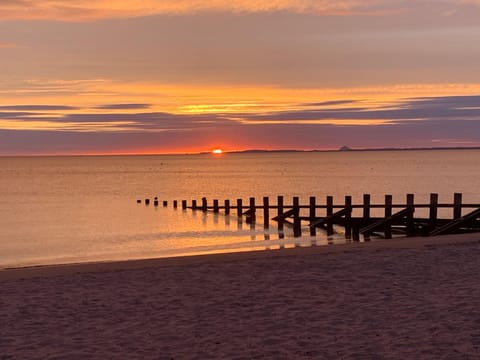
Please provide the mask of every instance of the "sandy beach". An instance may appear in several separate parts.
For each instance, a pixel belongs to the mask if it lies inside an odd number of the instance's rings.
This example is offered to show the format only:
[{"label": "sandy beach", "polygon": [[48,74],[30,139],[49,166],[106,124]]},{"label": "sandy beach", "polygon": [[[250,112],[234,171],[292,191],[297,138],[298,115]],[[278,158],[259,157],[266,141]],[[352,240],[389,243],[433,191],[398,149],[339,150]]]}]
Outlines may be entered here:
[{"label": "sandy beach", "polygon": [[480,359],[480,234],[404,239],[368,243],[153,260],[43,267],[0,271],[0,359]]}]

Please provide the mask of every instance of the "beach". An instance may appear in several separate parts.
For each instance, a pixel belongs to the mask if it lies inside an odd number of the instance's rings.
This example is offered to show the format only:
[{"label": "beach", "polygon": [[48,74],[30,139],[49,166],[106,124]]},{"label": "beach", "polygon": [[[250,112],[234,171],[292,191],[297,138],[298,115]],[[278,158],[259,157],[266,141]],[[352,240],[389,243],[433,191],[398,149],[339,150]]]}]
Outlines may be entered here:
[{"label": "beach", "polygon": [[350,244],[164,259],[38,267],[0,271],[0,359],[338,359],[480,359],[480,237],[477,233],[433,238],[414,238]]}]

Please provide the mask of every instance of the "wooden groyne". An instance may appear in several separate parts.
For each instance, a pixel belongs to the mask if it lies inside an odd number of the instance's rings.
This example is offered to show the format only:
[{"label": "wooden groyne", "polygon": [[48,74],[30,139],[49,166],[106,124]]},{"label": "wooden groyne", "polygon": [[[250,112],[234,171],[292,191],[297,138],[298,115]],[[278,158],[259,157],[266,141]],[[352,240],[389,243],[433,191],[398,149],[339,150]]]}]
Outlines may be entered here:
[{"label": "wooden groyne", "polygon": [[[286,202],[283,196],[278,196],[274,204],[269,197],[264,197],[259,204],[256,198],[250,197],[247,202],[240,198],[235,201],[225,200],[221,202],[217,199],[209,201],[205,197],[200,200],[181,201],[181,209],[186,210],[221,213],[228,216],[234,214],[240,218],[244,218],[246,223],[255,225],[259,216],[263,218],[263,226],[268,229],[272,221],[276,222],[279,230],[283,230],[285,226],[292,227],[294,237],[302,236],[302,228],[307,227],[310,235],[315,236],[319,230],[329,235],[336,233],[338,228],[344,228],[345,239],[360,240],[361,235],[367,241],[373,236],[389,239],[395,235],[414,236],[430,236],[455,233],[480,232],[480,204],[474,204],[462,203],[462,193],[454,193],[453,203],[439,203],[439,194],[431,193],[429,203],[415,203],[414,194],[407,194],[404,203],[394,203],[392,195],[385,195],[383,203],[372,204],[370,194],[365,194],[361,203],[354,204],[351,196],[346,196],[341,203],[335,203],[333,196],[327,196],[323,202],[319,202],[316,197],[310,197],[308,203],[301,204],[299,197],[293,197],[290,202]],[[446,209],[452,215],[448,217],[439,217],[439,209]],[[428,212],[428,216],[415,216],[421,208],[423,213]],[[178,200],[173,200],[174,209],[178,207]],[[168,207],[168,201],[163,201],[163,206]],[[145,198],[145,204],[149,205],[149,200]],[[374,211],[377,216],[371,216]],[[379,211],[382,215],[378,216]]]}]

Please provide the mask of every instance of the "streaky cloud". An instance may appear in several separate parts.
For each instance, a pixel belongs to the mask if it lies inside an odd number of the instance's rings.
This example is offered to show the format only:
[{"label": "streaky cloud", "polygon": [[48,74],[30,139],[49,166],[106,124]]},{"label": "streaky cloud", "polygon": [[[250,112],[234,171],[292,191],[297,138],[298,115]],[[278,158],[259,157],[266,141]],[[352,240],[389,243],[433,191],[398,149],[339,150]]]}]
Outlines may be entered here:
[{"label": "streaky cloud", "polygon": [[143,109],[147,109],[149,108],[153,105],[151,104],[132,103],[130,104],[110,104],[102,105],[95,107],[95,109],[116,110]]},{"label": "streaky cloud", "polygon": [[7,111],[55,111],[74,110],[78,110],[78,108],[76,107],[60,105],[11,105],[7,106],[0,106],[0,110]]}]

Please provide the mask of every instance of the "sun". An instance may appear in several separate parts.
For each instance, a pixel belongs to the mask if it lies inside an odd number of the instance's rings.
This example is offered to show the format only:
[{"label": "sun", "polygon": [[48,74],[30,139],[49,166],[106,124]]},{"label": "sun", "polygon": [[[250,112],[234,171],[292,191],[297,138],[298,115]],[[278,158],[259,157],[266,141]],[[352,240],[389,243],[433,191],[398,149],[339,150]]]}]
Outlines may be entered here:
[{"label": "sun", "polygon": [[223,153],[223,150],[221,149],[217,149],[219,148],[212,150],[212,153],[218,155]]}]

